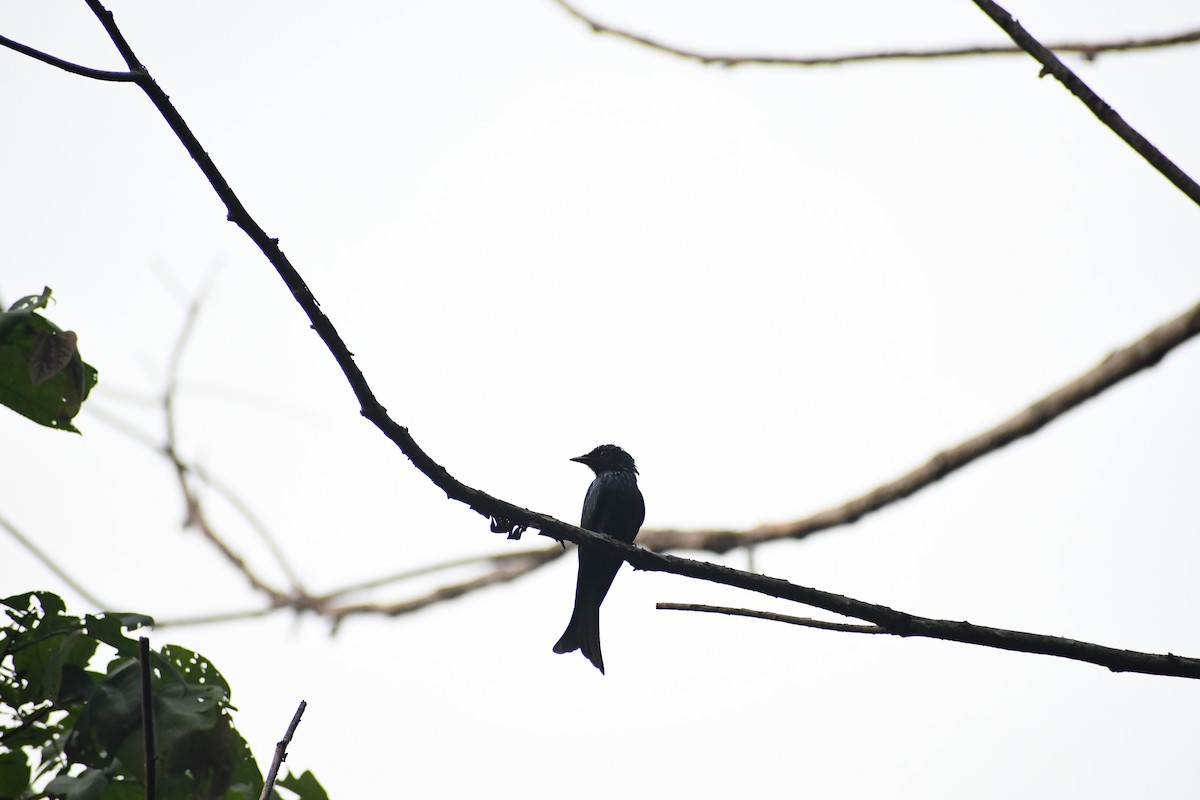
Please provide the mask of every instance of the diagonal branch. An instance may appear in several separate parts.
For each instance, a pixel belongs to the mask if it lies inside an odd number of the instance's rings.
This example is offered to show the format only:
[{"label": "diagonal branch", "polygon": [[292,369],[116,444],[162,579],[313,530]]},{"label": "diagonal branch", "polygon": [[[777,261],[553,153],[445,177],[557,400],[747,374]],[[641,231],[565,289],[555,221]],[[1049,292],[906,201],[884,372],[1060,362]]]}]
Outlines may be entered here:
[{"label": "diagonal branch", "polygon": [[377,580],[342,588],[321,596],[298,596],[268,607],[168,619],[156,619],[156,628],[202,625],[263,617],[286,609],[315,612],[332,621],[334,633],[345,619],[352,616],[372,615],[396,617],[417,612],[436,604],[465,596],[479,590],[513,581],[555,561],[567,551],[560,547],[553,547],[516,553],[509,556],[462,559],[463,564],[492,561],[494,565],[491,570],[463,581],[438,587],[420,596],[397,602],[370,602],[339,604],[332,602],[343,595],[459,565],[445,563],[409,571]]},{"label": "diagonal branch", "polygon": [[720,614],[781,622],[798,626],[824,630],[870,634],[883,634],[891,632],[876,625],[864,625],[834,622],[749,609],[696,604],[660,602],[656,604],[656,610],[670,610]]},{"label": "diagonal branch", "polygon": [[344,586],[334,590],[311,598],[314,603],[322,605],[328,604],[345,596],[428,575],[438,572],[490,562],[494,570],[509,571],[508,566],[514,563],[527,562],[535,567],[550,563],[565,553],[563,547],[551,546],[552,547],[480,556],[471,556],[418,567],[378,578]]},{"label": "diagonal branch", "polygon": [[273,759],[264,783],[259,800],[268,800],[273,792],[273,787],[283,762],[287,756],[287,749],[293,738],[307,705],[302,699],[282,739],[277,743]]},{"label": "diagonal branch", "polygon": [[[1024,50],[1016,46],[970,46],[921,50],[894,50],[807,57],[708,54],[668,44],[659,40],[607,25],[583,13],[566,0],[551,0],[570,16],[586,25],[595,33],[609,36],[643,46],[653,50],[708,65],[731,67],[746,65],[814,67],[889,60],[925,60],[945,58],[1019,54]],[[1090,42],[1064,42],[1048,45],[1050,50],[1080,54],[1089,61],[1104,53],[1156,49],[1200,42],[1200,29],[1192,29],[1169,35]]]},{"label": "diagonal branch", "polygon": [[1147,140],[1106,103],[1055,55],[1039,42],[1004,9],[991,0],[971,0],[1011,37],[1015,43],[1043,65],[1042,75],[1051,74],[1088,107],[1096,117],[1129,145],[1195,203],[1200,204],[1200,185]]},{"label": "diagonal branch", "polygon": [[137,79],[135,75],[129,72],[121,71],[108,71],[95,69],[70,62],[38,50],[0,35],[0,46],[6,47],[42,62],[66,71],[70,73],[97,80],[115,82],[133,82]]},{"label": "diagonal branch", "polygon": [[175,411],[179,368],[199,314],[202,299],[198,297],[189,305],[183,326],[172,349],[169,361],[166,385],[161,400],[165,416],[166,439],[162,454],[172,463],[185,505],[184,528],[195,528],[243,575],[254,589],[266,595],[272,606],[286,605],[289,598],[284,592],[274,587],[252,570],[245,558],[236,552],[217,532],[208,519],[200,499],[192,485],[191,469],[178,452],[176,417]]},{"label": "diagonal branch", "polygon": [[335,632],[345,618],[356,615],[373,614],[393,617],[414,613],[435,604],[460,597],[480,589],[513,581],[558,559],[566,550],[560,547],[551,547],[543,550],[531,551],[521,557],[499,563],[492,571],[460,583],[439,587],[423,596],[392,604],[368,603],[330,607],[323,610],[333,619]]},{"label": "diagonal branch", "polygon": [[796,521],[762,526],[746,531],[720,530],[694,531],[669,529],[645,530],[639,535],[638,542],[651,550],[685,549],[722,553],[738,547],[784,539],[798,539],[839,526],[854,523],[862,517],[929,487],[949,474],[1021,438],[1031,435],[1047,424],[1134,374],[1158,364],[1167,353],[1200,333],[1200,303],[1178,316],[1158,326],[1134,342],[1113,352],[1094,368],[1057,389],[1001,423],[936,455],[923,465],[859,497]]}]

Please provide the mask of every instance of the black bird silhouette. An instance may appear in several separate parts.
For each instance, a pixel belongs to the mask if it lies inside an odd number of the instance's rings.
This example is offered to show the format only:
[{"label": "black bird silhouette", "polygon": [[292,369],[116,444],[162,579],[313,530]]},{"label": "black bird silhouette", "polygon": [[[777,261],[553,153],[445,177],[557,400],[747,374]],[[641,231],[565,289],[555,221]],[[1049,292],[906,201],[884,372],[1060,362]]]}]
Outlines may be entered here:
[{"label": "black bird silhouette", "polygon": [[[624,542],[633,543],[645,516],[644,500],[637,486],[637,470],[633,458],[621,448],[611,444],[604,444],[584,455],[570,459],[590,467],[596,475],[585,496],[581,524],[582,528],[607,535]],[[555,653],[566,653],[578,649],[604,674],[604,668],[599,635],[599,609],[623,561],[620,558],[580,545],[574,610],[567,628],[553,649]]]}]

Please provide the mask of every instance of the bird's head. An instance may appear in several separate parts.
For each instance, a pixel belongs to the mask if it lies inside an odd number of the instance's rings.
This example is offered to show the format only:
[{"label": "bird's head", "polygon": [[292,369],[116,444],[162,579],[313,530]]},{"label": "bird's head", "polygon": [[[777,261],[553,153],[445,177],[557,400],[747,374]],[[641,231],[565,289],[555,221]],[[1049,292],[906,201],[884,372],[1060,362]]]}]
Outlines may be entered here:
[{"label": "bird's head", "polygon": [[571,460],[589,466],[597,475],[607,471],[630,471],[637,473],[634,459],[628,453],[618,446],[610,444],[603,444],[584,455],[572,458]]}]

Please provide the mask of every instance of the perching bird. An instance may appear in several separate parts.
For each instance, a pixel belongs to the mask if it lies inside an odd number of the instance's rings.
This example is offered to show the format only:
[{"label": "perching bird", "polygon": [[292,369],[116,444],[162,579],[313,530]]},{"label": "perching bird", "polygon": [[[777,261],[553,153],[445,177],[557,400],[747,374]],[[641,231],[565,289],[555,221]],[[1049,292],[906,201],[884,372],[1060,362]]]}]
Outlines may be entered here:
[{"label": "perching bird", "polygon": [[[637,486],[637,470],[633,458],[621,448],[605,443],[585,455],[570,459],[590,467],[596,475],[585,496],[582,514],[581,528],[608,535],[623,542],[633,543],[645,516],[644,500]],[[567,628],[553,649],[555,653],[566,653],[578,649],[604,674],[599,634],[599,609],[623,561],[619,558],[580,545],[574,610]]]}]

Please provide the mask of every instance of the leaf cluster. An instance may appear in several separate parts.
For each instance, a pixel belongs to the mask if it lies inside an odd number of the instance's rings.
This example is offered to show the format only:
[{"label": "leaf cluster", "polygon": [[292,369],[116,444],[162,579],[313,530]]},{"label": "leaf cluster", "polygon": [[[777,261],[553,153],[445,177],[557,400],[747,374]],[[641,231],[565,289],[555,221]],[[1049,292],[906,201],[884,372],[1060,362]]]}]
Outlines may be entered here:
[{"label": "leaf cluster", "polygon": [[[60,597],[48,592],[29,592],[0,600],[7,621],[0,630],[0,800],[51,797],[66,800],[139,800],[146,796],[138,642],[126,632],[154,624],[148,616],[126,613],[69,616]],[[243,737],[232,723],[229,685],[212,663],[201,655],[175,644],[150,653],[158,798],[165,800],[256,800],[262,791],[263,777]],[[325,800],[326,794],[310,773],[279,781],[304,800]]]},{"label": "leaf cluster", "polygon": [[80,358],[77,346],[77,335],[72,331],[64,331],[36,311],[48,306],[52,292],[48,287],[40,294],[21,298],[7,311],[0,311],[0,403],[44,426],[78,433],[72,422],[98,379],[97,370]]}]

